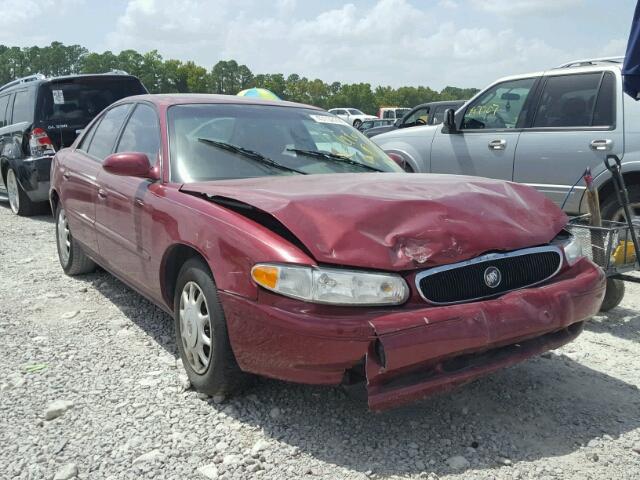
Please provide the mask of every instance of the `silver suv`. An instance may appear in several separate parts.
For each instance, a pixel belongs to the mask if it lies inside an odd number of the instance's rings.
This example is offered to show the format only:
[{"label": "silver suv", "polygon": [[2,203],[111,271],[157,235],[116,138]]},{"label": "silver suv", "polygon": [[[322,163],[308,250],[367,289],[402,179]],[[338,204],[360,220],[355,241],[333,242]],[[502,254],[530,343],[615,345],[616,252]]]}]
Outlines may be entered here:
[{"label": "silver suv", "polygon": [[547,71],[507,77],[499,80],[480,92],[455,112],[451,112],[443,125],[397,130],[373,137],[373,141],[386,151],[401,156],[410,171],[471,175],[502,179],[528,184],[545,194],[570,214],[586,213],[585,185],[580,178],[586,167],[590,166],[600,193],[603,218],[620,220],[623,215],[617,204],[610,176],[603,164],[606,154],[617,154],[623,161],[622,169],[636,216],[640,216],[640,103],[623,94],[621,70],[622,57],[572,62]]}]

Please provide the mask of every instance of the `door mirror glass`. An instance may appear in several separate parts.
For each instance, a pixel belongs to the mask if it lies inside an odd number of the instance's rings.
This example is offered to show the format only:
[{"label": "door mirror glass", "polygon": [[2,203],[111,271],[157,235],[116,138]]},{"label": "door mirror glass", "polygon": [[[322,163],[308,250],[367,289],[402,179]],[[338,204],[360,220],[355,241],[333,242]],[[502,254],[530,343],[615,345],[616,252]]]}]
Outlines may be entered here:
[{"label": "door mirror glass", "polygon": [[102,166],[105,171],[115,175],[145,178],[155,180],[159,179],[157,168],[152,168],[148,158],[146,154],[138,152],[124,152],[122,153],[115,153],[108,156],[104,159]]}]

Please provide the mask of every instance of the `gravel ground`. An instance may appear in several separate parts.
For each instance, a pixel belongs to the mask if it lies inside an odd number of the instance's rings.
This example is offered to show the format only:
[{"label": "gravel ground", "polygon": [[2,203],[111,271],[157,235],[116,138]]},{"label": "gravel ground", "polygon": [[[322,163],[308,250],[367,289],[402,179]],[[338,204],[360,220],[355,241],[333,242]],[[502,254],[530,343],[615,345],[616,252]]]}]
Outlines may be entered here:
[{"label": "gravel ground", "polygon": [[320,388],[264,380],[245,396],[225,401],[207,398],[185,388],[185,376],[176,360],[172,319],[104,271],[72,279],[64,275],[57,261],[52,218],[42,216],[29,219],[14,217],[5,204],[0,204],[0,478],[29,479],[229,479],[234,478],[286,479],[444,478],[449,479],[640,479],[640,287],[630,284],[623,304],[608,316],[595,317],[578,340],[562,349],[485,378],[451,393],[382,414],[369,413],[365,405],[337,388]]}]

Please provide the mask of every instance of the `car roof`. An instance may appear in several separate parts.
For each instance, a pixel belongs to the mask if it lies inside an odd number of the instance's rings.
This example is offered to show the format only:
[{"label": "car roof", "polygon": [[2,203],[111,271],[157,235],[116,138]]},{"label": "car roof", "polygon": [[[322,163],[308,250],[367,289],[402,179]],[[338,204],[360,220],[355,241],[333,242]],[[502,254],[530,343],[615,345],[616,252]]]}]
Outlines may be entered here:
[{"label": "car roof", "polygon": [[133,100],[150,102],[158,106],[167,107],[174,105],[197,104],[232,104],[259,105],[304,108],[322,111],[320,108],[313,106],[292,102],[280,100],[271,100],[233,95],[209,94],[177,94],[148,94],[126,97],[117,103],[125,103]]},{"label": "car roof", "polygon": [[139,80],[136,76],[124,73],[110,72],[103,73],[81,74],[74,74],[51,77],[46,77],[40,74],[36,74],[29,76],[17,79],[4,85],[0,86],[0,91],[4,93],[15,90],[19,90],[27,88],[31,89],[39,87],[41,85],[53,82],[72,80],[78,78],[89,78],[93,77],[98,78],[116,78],[120,79],[127,78]]}]

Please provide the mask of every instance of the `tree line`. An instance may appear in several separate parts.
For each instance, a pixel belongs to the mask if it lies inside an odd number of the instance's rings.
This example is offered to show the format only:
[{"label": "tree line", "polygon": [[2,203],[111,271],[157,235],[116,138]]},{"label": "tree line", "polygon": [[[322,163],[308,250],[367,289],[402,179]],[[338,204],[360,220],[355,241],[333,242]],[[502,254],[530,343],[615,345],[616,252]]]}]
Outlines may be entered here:
[{"label": "tree line", "polygon": [[22,47],[0,45],[0,85],[21,77],[37,73],[54,76],[82,73],[101,73],[113,70],[122,70],[139,77],[150,93],[216,93],[233,95],[246,88],[257,87],[267,88],[283,99],[314,105],[327,109],[337,107],[356,107],[368,113],[376,113],[380,106],[412,107],[420,103],[443,100],[466,99],[474,95],[478,90],[474,88],[460,88],[448,86],[439,92],[424,86],[410,86],[395,88],[384,86],[372,87],[370,83],[327,83],[319,79],[308,79],[297,74],[265,73],[254,74],[246,65],[239,64],[234,60],[221,60],[209,69],[189,61],[170,59],[166,60],[155,50],[144,53],[129,49],[116,54],[110,51],[95,53],[79,45],[65,45],[59,42],[52,42],[48,47]]}]

